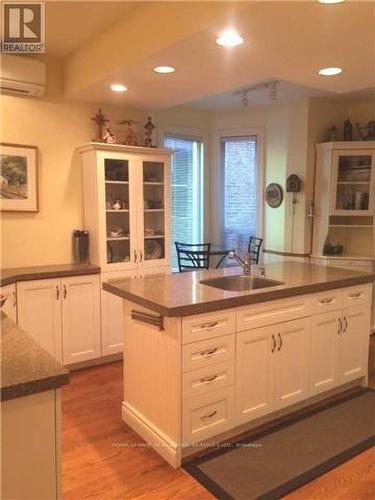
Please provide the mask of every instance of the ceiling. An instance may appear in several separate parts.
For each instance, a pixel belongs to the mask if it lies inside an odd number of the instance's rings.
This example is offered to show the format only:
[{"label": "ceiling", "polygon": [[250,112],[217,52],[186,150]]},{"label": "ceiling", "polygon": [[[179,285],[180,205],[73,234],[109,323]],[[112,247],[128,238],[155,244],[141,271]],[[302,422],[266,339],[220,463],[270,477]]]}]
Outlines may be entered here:
[{"label": "ceiling", "polygon": [[56,57],[64,57],[88,41],[93,39],[97,34],[115,22],[119,16],[123,16],[127,12],[134,6],[133,2],[113,1],[46,1],[46,45],[48,55]]},{"label": "ceiling", "polygon": [[[64,56],[66,97],[99,102],[115,102],[148,109],[168,107],[193,102],[194,106],[216,108],[238,105],[238,99],[232,97],[233,89],[239,89],[272,79],[281,80],[279,98],[286,99],[300,95],[337,95],[351,93],[375,87],[375,2],[348,1],[334,5],[324,5],[313,0],[309,1],[177,2],[47,2],[47,55]],[[226,27],[236,27],[246,42],[241,46],[227,50],[216,45],[215,38]],[[319,76],[316,70],[328,66],[340,66],[345,71],[339,76],[329,78]],[[151,70],[155,65],[167,65],[176,66],[176,72],[169,75],[157,75]],[[117,96],[108,89],[112,82],[123,82],[130,91]],[[249,93],[249,104],[260,104],[267,100],[261,92]]]}]

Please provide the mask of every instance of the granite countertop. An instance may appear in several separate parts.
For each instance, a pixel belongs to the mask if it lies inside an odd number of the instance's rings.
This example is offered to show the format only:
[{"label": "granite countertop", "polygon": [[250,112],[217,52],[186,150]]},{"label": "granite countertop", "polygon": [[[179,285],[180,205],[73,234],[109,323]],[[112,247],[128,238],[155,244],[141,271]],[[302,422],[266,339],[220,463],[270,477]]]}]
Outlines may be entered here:
[{"label": "granite countertop", "polygon": [[[361,272],[349,271],[342,269],[290,261],[266,266],[266,277],[280,281],[285,284],[266,288],[241,292],[227,291],[201,284],[201,280],[213,277],[242,274],[242,268],[233,267],[217,270],[157,275],[140,278],[132,278],[113,280],[103,284],[103,288],[109,292],[154,311],[164,316],[184,316],[240,306],[260,302],[361,284],[375,282],[375,274]],[[254,274],[259,274],[255,267]]]},{"label": "granite countertop", "polygon": [[100,274],[100,267],[95,265],[87,264],[64,264],[62,265],[52,265],[27,267],[2,269],[0,272],[0,286],[3,286],[15,283],[21,281],[26,281],[42,279],[68,277],[73,276],[93,274]]},{"label": "granite countertop", "polygon": [[4,401],[54,389],[60,387],[69,382],[69,372],[48,353],[34,340],[3,313],[1,311],[1,400]]}]

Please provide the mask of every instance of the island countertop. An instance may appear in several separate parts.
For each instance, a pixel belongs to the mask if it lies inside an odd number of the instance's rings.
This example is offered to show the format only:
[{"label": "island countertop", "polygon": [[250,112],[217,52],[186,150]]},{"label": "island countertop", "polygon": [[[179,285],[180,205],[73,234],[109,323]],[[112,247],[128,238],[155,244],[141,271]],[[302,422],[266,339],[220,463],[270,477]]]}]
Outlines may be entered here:
[{"label": "island countertop", "polygon": [[[142,278],[132,278],[112,280],[102,285],[105,290],[146,308],[168,317],[185,316],[266,301],[339,288],[375,282],[375,274],[348,270],[305,263],[288,262],[266,265],[265,277],[283,282],[282,285],[259,289],[239,292],[227,291],[201,284],[201,280],[221,276],[242,274],[242,268],[232,267],[216,270],[168,274],[153,275]],[[258,274],[255,268],[253,274]]]},{"label": "island countertop", "polygon": [[69,372],[48,353],[31,337],[2,312],[0,312],[1,330],[1,400],[4,401],[21,397],[36,393],[54,389],[59,387],[69,382]]}]

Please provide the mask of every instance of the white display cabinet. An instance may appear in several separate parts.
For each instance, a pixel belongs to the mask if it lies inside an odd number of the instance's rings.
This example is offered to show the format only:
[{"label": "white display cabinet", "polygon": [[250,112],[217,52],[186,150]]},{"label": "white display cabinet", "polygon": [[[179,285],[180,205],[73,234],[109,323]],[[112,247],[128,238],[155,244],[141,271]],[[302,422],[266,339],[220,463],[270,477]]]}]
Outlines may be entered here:
[{"label": "white display cabinet", "polygon": [[[170,167],[171,151],[162,149],[127,146],[99,143],[89,143],[79,148],[82,158],[84,206],[84,228],[89,231],[90,243],[90,262],[101,267],[102,275],[102,282],[121,277],[133,277],[156,273],[170,272],[171,253]],[[107,294],[102,289],[102,355],[113,354],[122,351],[122,306],[116,298]]]}]

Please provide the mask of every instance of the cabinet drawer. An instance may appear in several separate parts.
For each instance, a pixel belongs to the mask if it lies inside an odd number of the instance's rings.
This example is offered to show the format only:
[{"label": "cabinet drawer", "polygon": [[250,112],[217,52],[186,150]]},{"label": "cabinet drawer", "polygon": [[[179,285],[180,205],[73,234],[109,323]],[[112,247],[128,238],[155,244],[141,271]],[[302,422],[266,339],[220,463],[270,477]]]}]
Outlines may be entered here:
[{"label": "cabinet drawer", "polygon": [[192,316],[190,316],[182,319],[182,343],[185,344],[224,335],[235,332],[235,311],[225,311]]},{"label": "cabinet drawer", "polygon": [[183,397],[184,399],[197,396],[208,393],[212,391],[226,387],[234,384],[234,360],[231,361],[212,365],[196,370],[183,373],[182,381],[183,385]]},{"label": "cabinet drawer", "polygon": [[338,289],[312,295],[312,314],[319,314],[340,309],[342,306],[342,295]]},{"label": "cabinet drawer", "polygon": [[300,296],[251,305],[238,309],[237,312],[236,323],[237,331],[243,331],[251,329],[305,317],[311,314],[311,296],[302,295]]},{"label": "cabinet drawer", "polygon": [[226,336],[186,345],[182,347],[182,367],[184,372],[209,366],[218,363],[231,360],[234,360],[235,344],[235,335],[228,335]]},{"label": "cabinet drawer", "polygon": [[228,388],[222,389],[209,394],[186,400],[183,403],[183,443],[193,443],[214,436],[230,429],[233,427],[234,401],[234,391],[232,386]]},{"label": "cabinet drawer", "polygon": [[343,306],[344,307],[352,306],[371,302],[370,301],[371,293],[371,285],[366,284],[361,286],[352,287],[342,290]]}]

